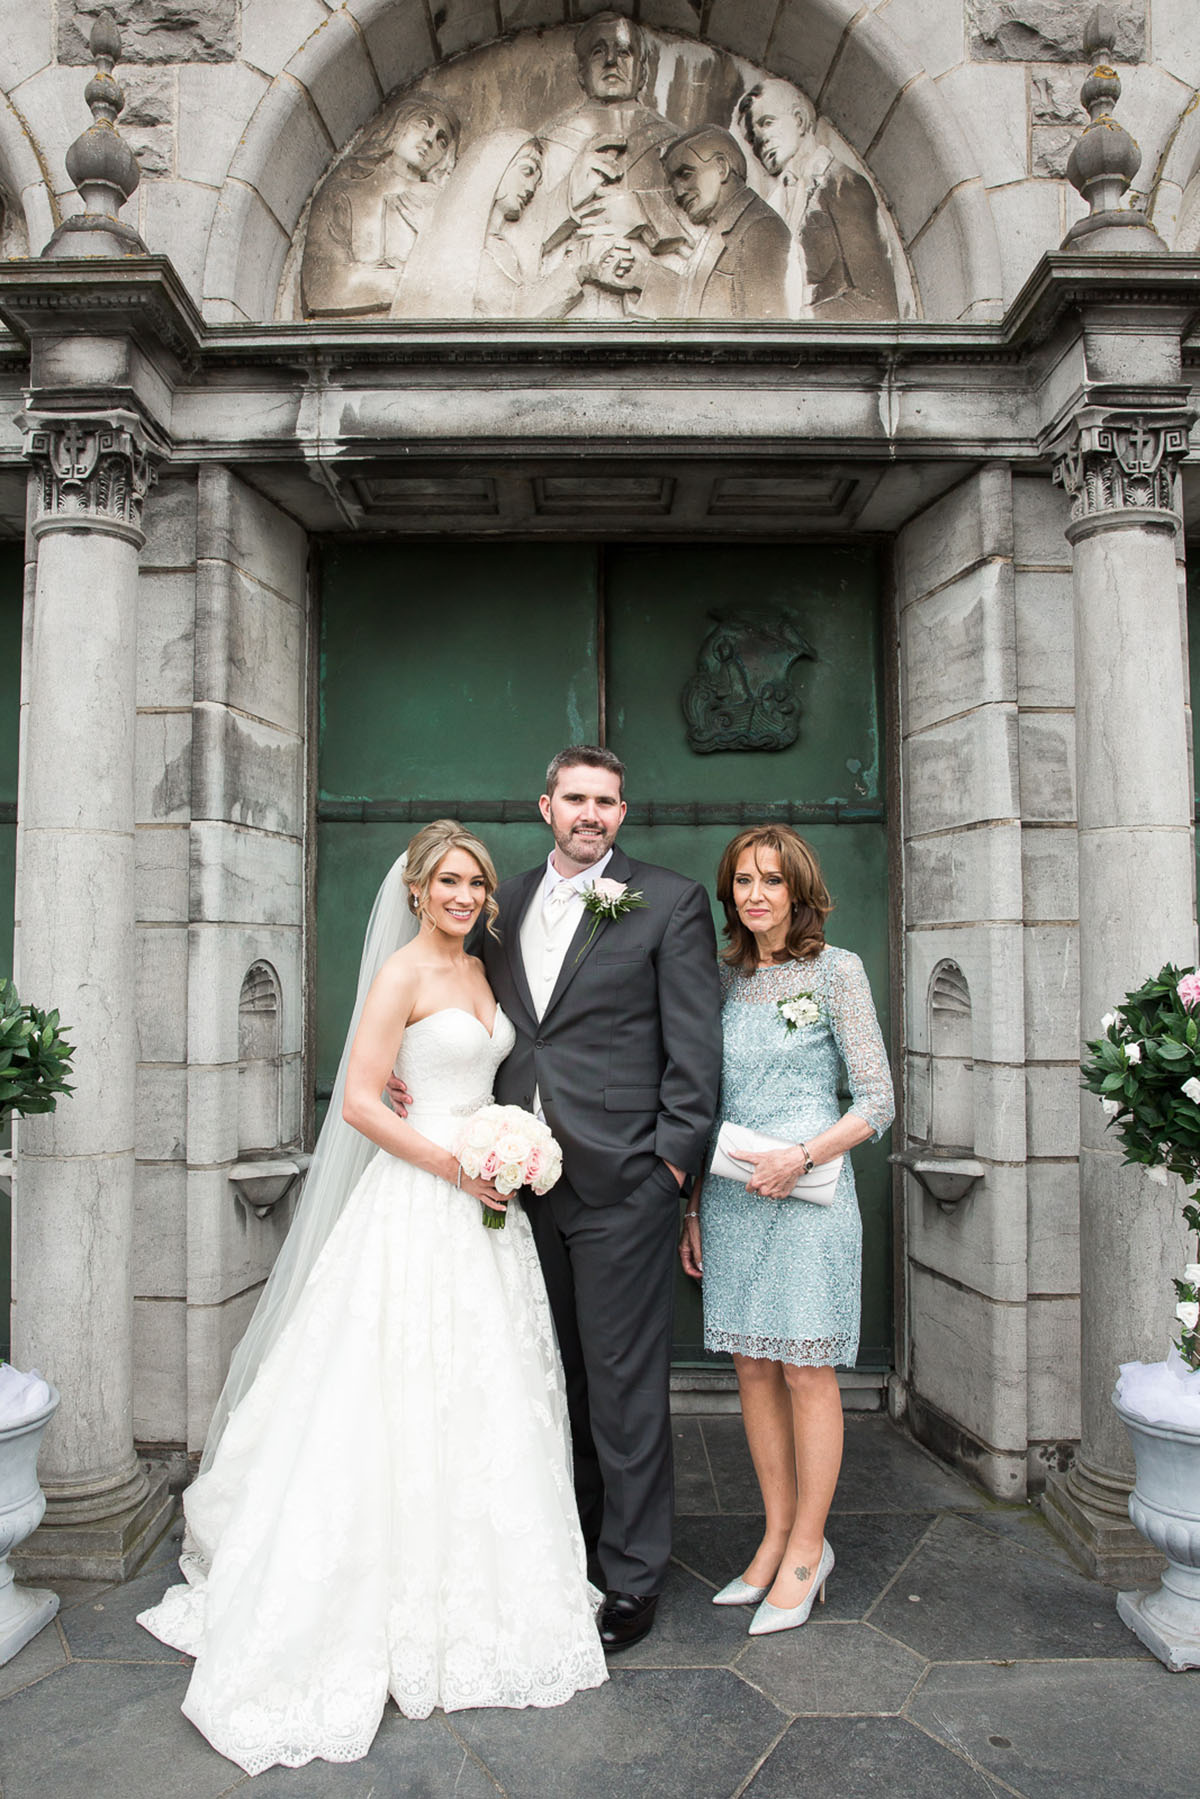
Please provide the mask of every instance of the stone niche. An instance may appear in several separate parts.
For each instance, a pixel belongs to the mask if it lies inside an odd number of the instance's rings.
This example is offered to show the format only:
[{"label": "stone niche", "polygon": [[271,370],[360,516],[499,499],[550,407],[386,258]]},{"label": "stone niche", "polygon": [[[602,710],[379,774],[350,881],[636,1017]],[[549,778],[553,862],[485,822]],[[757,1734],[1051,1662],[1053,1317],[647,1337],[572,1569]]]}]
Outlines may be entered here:
[{"label": "stone niche", "polygon": [[528,31],[457,58],[394,95],[337,157],[312,195],[285,271],[277,316],[290,319],[748,320],[883,320],[915,314],[914,290],[896,227],[865,165],[797,87],[719,49],[600,13],[578,27]]}]

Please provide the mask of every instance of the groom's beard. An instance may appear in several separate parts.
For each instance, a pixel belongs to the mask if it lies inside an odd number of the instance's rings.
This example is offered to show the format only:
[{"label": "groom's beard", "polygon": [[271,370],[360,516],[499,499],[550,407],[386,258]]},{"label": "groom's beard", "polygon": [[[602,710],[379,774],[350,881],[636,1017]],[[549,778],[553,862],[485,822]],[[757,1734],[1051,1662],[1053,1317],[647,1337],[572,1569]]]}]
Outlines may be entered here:
[{"label": "groom's beard", "polygon": [[609,833],[601,827],[585,828],[577,825],[569,833],[554,833],[555,846],[563,856],[583,867],[592,865],[603,857],[612,846],[616,835],[616,827]]}]

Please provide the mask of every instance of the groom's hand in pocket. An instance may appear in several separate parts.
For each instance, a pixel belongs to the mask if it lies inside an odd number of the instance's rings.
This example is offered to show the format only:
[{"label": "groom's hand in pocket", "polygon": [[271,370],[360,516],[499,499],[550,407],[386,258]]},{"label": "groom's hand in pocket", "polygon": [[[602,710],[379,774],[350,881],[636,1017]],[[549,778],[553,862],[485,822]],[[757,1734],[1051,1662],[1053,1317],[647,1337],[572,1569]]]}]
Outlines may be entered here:
[{"label": "groom's hand in pocket", "polygon": [[412,1103],[412,1096],[404,1081],[394,1074],[387,1079],[385,1091],[388,1102],[396,1114],[402,1119],[406,1118]]}]

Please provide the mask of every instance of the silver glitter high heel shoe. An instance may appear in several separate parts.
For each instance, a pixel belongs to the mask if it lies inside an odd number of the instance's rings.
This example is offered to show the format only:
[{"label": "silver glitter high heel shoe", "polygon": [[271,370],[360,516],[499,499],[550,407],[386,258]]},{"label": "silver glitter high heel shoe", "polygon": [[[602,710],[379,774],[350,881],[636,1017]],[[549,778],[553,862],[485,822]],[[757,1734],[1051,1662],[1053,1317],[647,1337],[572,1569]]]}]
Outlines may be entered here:
[{"label": "silver glitter high heel shoe", "polygon": [[754,1636],[769,1634],[801,1626],[807,1621],[816,1597],[823,1604],[825,1600],[825,1583],[835,1564],[834,1554],[827,1541],[823,1541],[822,1552],[815,1577],[804,1600],[795,1608],[777,1608],[764,1598],[749,1625],[747,1634]]},{"label": "silver glitter high heel shoe", "polygon": [[749,1584],[739,1577],[731,1581],[713,1597],[711,1602],[714,1606],[733,1607],[760,1603],[769,1590],[769,1586],[758,1587]]}]

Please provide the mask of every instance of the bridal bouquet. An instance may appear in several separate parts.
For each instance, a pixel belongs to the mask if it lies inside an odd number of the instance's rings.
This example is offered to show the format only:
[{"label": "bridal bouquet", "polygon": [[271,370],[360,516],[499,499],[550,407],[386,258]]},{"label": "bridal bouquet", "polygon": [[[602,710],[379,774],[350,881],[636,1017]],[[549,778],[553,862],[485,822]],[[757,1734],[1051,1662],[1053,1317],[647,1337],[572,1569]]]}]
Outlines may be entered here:
[{"label": "bridal bouquet", "polygon": [[[547,1126],[521,1107],[492,1104],[481,1109],[469,1119],[456,1152],[463,1171],[469,1176],[490,1181],[501,1194],[510,1194],[526,1184],[541,1196],[557,1183],[563,1170],[561,1149]],[[503,1229],[506,1215],[483,1205],[482,1214],[485,1228]]]}]

